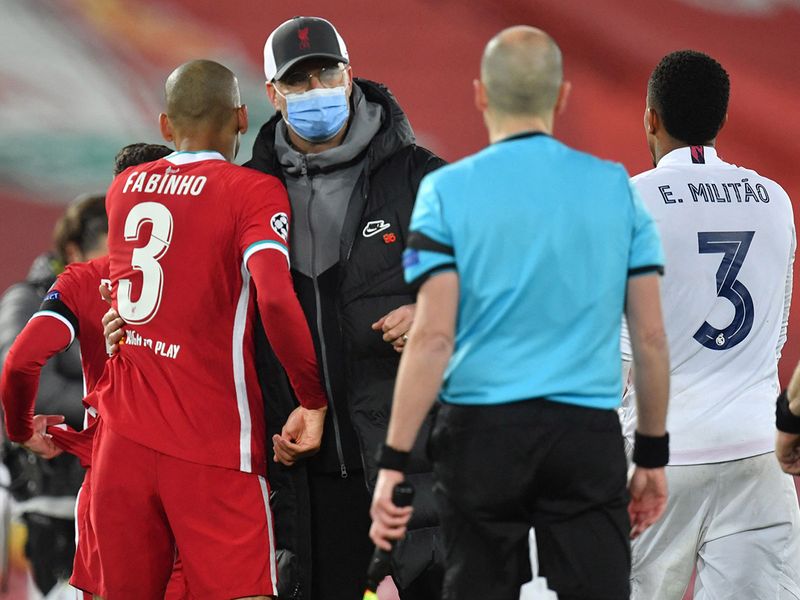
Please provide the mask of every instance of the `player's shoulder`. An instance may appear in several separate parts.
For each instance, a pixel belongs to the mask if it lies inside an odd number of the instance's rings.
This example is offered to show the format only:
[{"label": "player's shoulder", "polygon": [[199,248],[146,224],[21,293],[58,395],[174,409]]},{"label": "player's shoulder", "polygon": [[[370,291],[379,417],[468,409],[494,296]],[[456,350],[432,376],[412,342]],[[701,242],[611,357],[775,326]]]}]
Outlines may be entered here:
[{"label": "player's shoulder", "polygon": [[634,175],[631,178],[631,182],[637,186],[659,181],[659,180],[664,179],[670,169],[666,168],[653,168]]},{"label": "player's shoulder", "polygon": [[263,173],[252,168],[226,163],[223,170],[226,180],[226,185],[230,193],[225,193],[226,204],[235,218],[251,219],[269,213],[288,220],[288,216],[291,212],[287,191],[281,180],[274,176]]},{"label": "player's shoulder", "polygon": [[84,263],[88,265],[87,269],[91,271],[93,276],[100,278],[108,278],[110,270],[110,259],[109,255],[103,255],[105,256],[90,260]]},{"label": "player's shoulder", "polygon": [[282,183],[277,177],[262,172],[252,168],[226,162],[221,164],[217,165],[227,179],[233,184],[251,187],[269,187],[284,188]]},{"label": "player's shoulder", "polygon": [[752,186],[761,185],[767,190],[767,194],[773,197],[769,199],[776,198],[790,203],[790,199],[788,194],[782,186],[776,181],[760,173],[754,169],[734,165],[730,165],[735,168],[738,181],[743,184],[747,183]]},{"label": "player's shoulder", "polygon": [[60,300],[66,302],[75,311],[80,310],[88,299],[99,298],[98,288],[102,281],[109,278],[109,262],[108,255],[100,258],[68,265],[62,273],[58,275],[46,298],[48,300]]},{"label": "player's shoulder", "polygon": [[103,261],[105,265],[106,278],[108,271],[108,258],[104,257],[101,259],[96,259],[84,262],[78,262],[67,265],[63,272],[59,274],[56,280],[56,285],[68,283],[72,284],[76,284],[90,280],[99,280],[102,276],[100,274]]}]

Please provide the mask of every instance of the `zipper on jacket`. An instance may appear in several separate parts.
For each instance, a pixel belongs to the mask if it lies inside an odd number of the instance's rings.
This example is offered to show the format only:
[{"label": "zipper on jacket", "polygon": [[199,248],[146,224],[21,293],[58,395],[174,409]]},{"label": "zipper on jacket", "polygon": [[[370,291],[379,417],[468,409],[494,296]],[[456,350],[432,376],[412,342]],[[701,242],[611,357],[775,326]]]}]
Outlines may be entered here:
[{"label": "zipper on jacket", "polygon": [[344,459],[337,413],[331,387],[325,340],[322,321],[322,312],[321,297],[316,270],[316,245],[314,241],[311,208],[315,195],[312,180],[307,174],[307,164],[304,157],[301,173],[309,182],[311,191],[307,208],[307,216],[311,242],[311,271],[316,305],[315,309],[316,325],[319,341],[323,376],[330,406],[337,452],[340,464],[340,474],[342,478],[347,478],[348,474]]}]

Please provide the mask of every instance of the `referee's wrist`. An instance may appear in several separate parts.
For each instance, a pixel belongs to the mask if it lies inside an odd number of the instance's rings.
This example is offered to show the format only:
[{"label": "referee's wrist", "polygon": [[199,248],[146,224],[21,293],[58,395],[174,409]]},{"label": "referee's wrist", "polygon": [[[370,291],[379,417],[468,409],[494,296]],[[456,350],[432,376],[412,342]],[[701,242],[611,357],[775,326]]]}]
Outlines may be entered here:
[{"label": "referee's wrist", "polygon": [[790,409],[787,391],[784,389],[777,399],[776,406],[776,428],[781,432],[793,434],[800,434],[800,417],[793,414]]},{"label": "referee's wrist", "polygon": [[666,433],[662,436],[651,436],[642,434],[637,431],[635,433],[635,442],[633,456],[633,462],[638,466],[644,468],[660,468],[666,466],[669,461],[669,434]]},{"label": "referee's wrist", "polygon": [[398,450],[385,443],[378,449],[376,457],[378,468],[405,472],[410,458],[410,452],[406,451]]}]

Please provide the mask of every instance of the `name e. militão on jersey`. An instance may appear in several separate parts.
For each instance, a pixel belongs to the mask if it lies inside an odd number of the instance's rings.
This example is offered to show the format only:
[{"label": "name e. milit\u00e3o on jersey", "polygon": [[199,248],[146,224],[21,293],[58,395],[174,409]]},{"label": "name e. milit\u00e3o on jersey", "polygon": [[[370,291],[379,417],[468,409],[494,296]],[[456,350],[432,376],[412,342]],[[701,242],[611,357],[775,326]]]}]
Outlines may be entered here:
[{"label": "name e. milit\u00e3o on jersey", "polygon": [[672,186],[668,184],[657,186],[665,204],[683,204],[685,197],[695,203],[702,201],[706,203],[770,203],[770,198],[766,187],[760,183],[751,186],[748,178],[743,178],[739,181],[724,183],[688,182],[684,193],[679,196],[678,185],[674,191]]}]

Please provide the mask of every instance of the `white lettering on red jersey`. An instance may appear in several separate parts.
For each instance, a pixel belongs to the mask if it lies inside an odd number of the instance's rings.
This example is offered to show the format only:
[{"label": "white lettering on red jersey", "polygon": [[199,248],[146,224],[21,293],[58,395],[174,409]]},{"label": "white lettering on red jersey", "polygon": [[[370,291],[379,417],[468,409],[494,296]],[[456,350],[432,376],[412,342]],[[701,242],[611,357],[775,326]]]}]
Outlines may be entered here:
[{"label": "white lettering on red jersey", "polygon": [[127,342],[109,362],[108,375],[99,387],[101,413],[109,427],[133,441],[184,460],[262,474],[266,472],[265,435],[262,398],[255,372],[252,330],[255,313],[254,290],[247,267],[248,258],[263,250],[279,252],[288,259],[287,243],[270,224],[274,216],[290,212],[286,191],[276,178],[230,164],[217,152],[180,153],[128,170],[116,177],[108,192],[110,271],[115,306],[126,323]]}]

